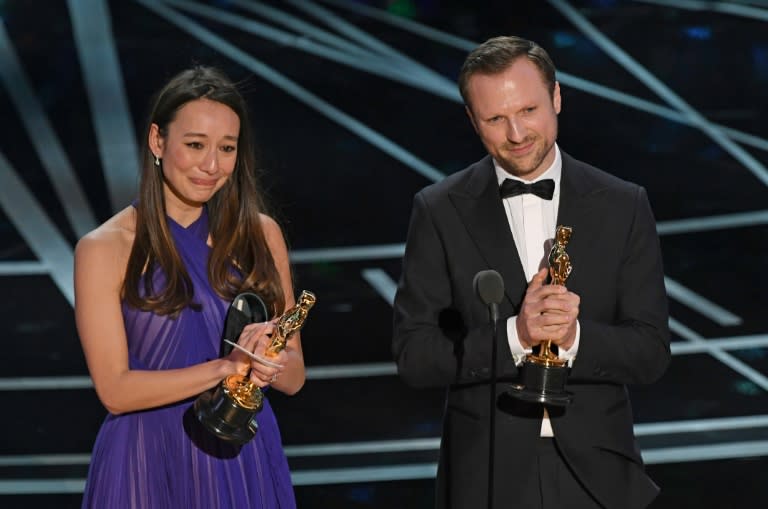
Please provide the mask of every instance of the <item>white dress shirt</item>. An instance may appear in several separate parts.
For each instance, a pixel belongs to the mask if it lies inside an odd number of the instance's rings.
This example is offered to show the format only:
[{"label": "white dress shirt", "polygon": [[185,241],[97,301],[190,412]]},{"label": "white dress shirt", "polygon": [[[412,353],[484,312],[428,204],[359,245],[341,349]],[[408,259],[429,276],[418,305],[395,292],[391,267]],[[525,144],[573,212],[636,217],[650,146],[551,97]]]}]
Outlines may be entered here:
[{"label": "white dress shirt", "polygon": [[[562,161],[559,149],[555,144],[555,158],[551,166],[540,176],[533,181],[526,181],[510,175],[494,161],[494,165],[499,185],[507,178],[524,182],[528,184],[545,179],[554,179],[555,186],[552,200],[545,200],[533,194],[523,194],[503,199],[508,221],[527,281],[530,282],[532,278],[540,269],[548,266],[548,255],[554,241],[560,193],[560,179],[562,171]],[[516,324],[517,316],[507,318],[507,328],[509,345],[514,359],[517,365],[521,365],[526,355],[532,352],[531,348],[526,349],[522,346],[518,337]],[[571,349],[566,350],[560,347],[558,355],[561,359],[567,359],[570,367],[577,354],[580,336],[580,327],[577,320],[576,337]],[[541,429],[541,436],[554,436],[548,414],[545,407]]]}]

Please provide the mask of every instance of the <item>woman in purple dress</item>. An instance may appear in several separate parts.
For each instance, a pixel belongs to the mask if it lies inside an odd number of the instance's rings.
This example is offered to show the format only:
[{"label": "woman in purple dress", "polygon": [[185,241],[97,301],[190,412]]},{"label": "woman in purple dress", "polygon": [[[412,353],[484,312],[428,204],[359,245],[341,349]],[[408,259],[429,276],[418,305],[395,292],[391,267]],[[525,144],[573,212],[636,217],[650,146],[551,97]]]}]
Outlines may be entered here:
[{"label": "woman in purple dress", "polygon": [[[76,323],[91,376],[99,398],[109,413],[96,438],[82,507],[129,508],[295,508],[295,502],[288,467],[275,417],[267,400],[257,417],[259,429],[253,440],[240,447],[221,441],[200,427],[190,409],[196,397],[231,374],[248,374],[256,385],[294,395],[306,380],[299,334],[295,335],[276,359],[279,369],[262,365],[235,348],[225,358],[218,355],[228,304],[237,294],[247,291],[260,294],[274,317],[295,304],[286,245],[278,224],[266,214],[257,186],[253,142],[245,102],[230,80],[214,68],[196,67],[178,74],[159,92],[149,120],[138,200],[80,240],[75,251]],[[247,325],[238,340],[240,346],[261,356],[275,325],[273,321]]]}]

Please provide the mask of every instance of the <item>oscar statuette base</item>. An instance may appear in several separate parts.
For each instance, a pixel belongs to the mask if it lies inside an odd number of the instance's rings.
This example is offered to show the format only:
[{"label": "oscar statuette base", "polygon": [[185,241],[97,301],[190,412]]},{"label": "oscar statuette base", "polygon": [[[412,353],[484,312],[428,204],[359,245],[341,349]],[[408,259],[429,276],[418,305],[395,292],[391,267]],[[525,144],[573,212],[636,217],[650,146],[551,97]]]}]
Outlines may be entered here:
[{"label": "oscar statuette base", "polygon": [[246,377],[231,375],[224,380],[212,391],[208,391],[200,395],[194,403],[194,411],[197,418],[208,431],[224,441],[239,445],[245,444],[254,437],[258,429],[258,425],[255,418],[262,405],[262,393],[257,387],[250,387],[251,391],[247,396],[243,393],[243,387],[248,388],[249,384]]},{"label": "oscar statuette base", "polygon": [[573,395],[565,390],[568,367],[564,361],[546,359],[533,356],[529,356],[521,367],[522,372],[521,379],[522,383],[511,386],[508,394],[517,399],[534,403],[541,403],[554,406],[566,406],[571,402]]}]

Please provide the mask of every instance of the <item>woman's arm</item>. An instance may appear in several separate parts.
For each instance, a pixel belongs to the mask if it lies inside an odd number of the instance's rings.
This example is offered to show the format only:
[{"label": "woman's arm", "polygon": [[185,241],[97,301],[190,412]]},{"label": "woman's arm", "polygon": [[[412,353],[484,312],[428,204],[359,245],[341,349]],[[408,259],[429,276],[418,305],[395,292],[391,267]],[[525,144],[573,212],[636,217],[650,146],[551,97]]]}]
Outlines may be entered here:
[{"label": "woman's arm", "polygon": [[[305,383],[305,369],[300,334],[298,330],[286,343],[286,348],[271,360],[283,366],[283,368],[275,370],[253,360],[252,364],[253,370],[250,378],[259,386],[269,385],[280,391],[290,395],[297,393]],[[280,279],[285,298],[285,311],[296,305],[292,282],[287,247],[279,225],[270,217],[262,214],[262,226],[268,246],[273,257]],[[262,356],[269,341],[263,337],[256,348],[256,353]],[[271,381],[274,374],[275,380]]]},{"label": "woman's arm", "polygon": [[[120,294],[131,241],[126,239],[126,233],[118,228],[106,229],[102,227],[80,240],[75,251],[75,311],[77,328],[87,363],[98,397],[110,413],[117,414],[161,406],[195,396],[215,385],[223,378],[234,373],[246,374],[251,360],[236,349],[227,357],[180,369],[151,371],[129,369],[128,345],[121,308]],[[256,324],[249,327],[253,334],[242,334],[240,341],[242,346],[250,350],[275,327],[271,324]]]}]

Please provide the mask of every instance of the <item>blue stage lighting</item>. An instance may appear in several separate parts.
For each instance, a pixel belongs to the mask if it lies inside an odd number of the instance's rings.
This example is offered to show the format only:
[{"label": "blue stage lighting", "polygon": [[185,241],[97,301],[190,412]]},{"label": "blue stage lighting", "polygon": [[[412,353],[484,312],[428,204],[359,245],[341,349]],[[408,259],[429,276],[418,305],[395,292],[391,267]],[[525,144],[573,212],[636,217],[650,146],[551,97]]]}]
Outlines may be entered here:
[{"label": "blue stage lighting", "polygon": [[762,45],[753,45],[752,50],[753,71],[758,80],[768,81],[768,46]]},{"label": "blue stage lighting", "polygon": [[683,29],[683,32],[687,37],[698,40],[708,40],[712,38],[712,31],[710,27],[702,26],[695,26],[693,27],[688,27]]},{"label": "blue stage lighting", "polygon": [[578,42],[576,37],[571,33],[562,31],[558,31],[553,34],[553,41],[556,47],[561,48],[573,46]]}]

